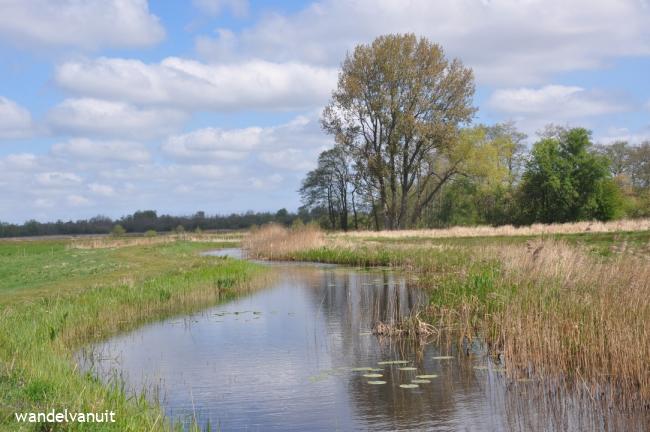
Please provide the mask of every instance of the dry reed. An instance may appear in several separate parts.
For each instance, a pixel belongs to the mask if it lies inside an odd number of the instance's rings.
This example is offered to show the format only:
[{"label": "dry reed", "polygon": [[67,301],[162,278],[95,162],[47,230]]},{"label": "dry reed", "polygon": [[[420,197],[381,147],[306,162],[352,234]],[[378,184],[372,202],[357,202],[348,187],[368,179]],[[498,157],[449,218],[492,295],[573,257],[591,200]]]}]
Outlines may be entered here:
[{"label": "dry reed", "polygon": [[486,254],[499,256],[504,270],[503,283],[517,286],[516,294],[506,304],[501,313],[494,317],[499,327],[498,337],[507,365],[516,370],[551,375],[569,374],[590,384],[598,391],[616,391],[625,393],[625,401],[638,396],[642,400],[650,400],[650,267],[647,260],[625,255],[606,260],[600,259],[568,244],[549,240],[532,243],[528,247],[512,246],[485,249]]},{"label": "dry reed", "polygon": [[324,234],[318,227],[311,225],[306,225],[288,229],[280,225],[274,224],[268,224],[251,232],[251,234],[245,237],[242,243],[243,248],[247,251],[248,255],[253,258],[264,258],[273,260],[282,259],[288,259],[293,252],[309,249],[318,248],[324,244]]},{"label": "dry reed", "polygon": [[382,238],[403,238],[407,237],[430,238],[508,236],[524,236],[548,234],[569,234],[589,232],[597,233],[610,232],[645,231],[650,230],[650,219],[628,219],[605,222],[592,221],[558,224],[536,224],[518,227],[507,225],[495,227],[491,226],[480,226],[464,227],[460,226],[443,229],[404,230],[390,231],[355,231],[334,234],[336,237],[343,238],[375,237]]}]

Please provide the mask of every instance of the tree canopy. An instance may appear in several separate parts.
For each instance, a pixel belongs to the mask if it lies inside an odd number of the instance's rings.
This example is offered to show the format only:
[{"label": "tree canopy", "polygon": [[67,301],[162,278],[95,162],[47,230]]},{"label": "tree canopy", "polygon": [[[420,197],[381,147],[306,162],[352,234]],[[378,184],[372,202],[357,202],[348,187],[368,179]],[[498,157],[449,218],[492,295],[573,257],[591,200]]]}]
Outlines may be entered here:
[{"label": "tree canopy", "polygon": [[411,34],[381,36],[368,45],[359,45],[343,62],[337,87],[322,115],[322,126],[354,159],[364,177],[366,198],[384,229],[404,228],[415,224],[426,207],[444,184],[457,173],[462,157],[456,153],[459,140],[459,126],[470,122],[476,109],[472,105],[474,90],[473,73],[457,59],[448,60],[440,46]]}]

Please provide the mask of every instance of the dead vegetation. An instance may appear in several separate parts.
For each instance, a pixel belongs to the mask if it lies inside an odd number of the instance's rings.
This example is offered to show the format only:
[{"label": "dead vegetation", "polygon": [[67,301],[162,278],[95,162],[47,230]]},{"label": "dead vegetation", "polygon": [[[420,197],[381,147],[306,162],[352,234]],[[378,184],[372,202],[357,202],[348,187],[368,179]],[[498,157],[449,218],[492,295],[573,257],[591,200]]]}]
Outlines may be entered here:
[{"label": "dead vegetation", "polygon": [[243,239],[242,245],[250,257],[277,260],[288,259],[293,252],[320,247],[325,243],[325,237],[323,232],[317,226],[311,225],[305,225],[291,229],[275,224],[270,224],[251,231],[251,233]]},{"label": "dead vegetation", "polygon": [[625,219],[607,222],[594,221],[558,224],[536,224],[518,227],[507,225],[495,227],[491,226],[456,227],[441,229],[404,230],[394,231],[358,231],[343,233],[337,233],[335,237],[348,238],[404,238],[408,237],[425,238],[476,237],[509,236],[524,236],[550,234],[559,234],[621,232],[642,231],[650,230],[650,219]]}]

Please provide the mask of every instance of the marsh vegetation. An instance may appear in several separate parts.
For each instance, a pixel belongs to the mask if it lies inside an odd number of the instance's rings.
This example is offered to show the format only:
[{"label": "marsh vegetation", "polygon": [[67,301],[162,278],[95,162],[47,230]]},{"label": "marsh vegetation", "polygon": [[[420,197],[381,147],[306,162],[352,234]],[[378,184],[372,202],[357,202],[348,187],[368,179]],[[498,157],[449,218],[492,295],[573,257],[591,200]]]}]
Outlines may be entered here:
[{"label": "marsh vegetation", "polygon": [[[491,356],[505,364],[508,376],[514,379],[548,378],[587,387],[596,399],[606,394],[617,403],[644,409],[650,398],[650,377],[647,366],[650,344],[647,337],[650,312],[650,231],[629,232],[616,230],[616,224],[596,226],[593,233],[581,225],[530,228],[526,231],[497,229],[486,237],[487,228],[466,231],[467,237],[449,237],[444,231],[376,232],[326,235],[308,227],[308,235],[276,227],[263,228],[245,239],[245,245],[257,255],[277,259],[337,263],[356,266],[388,266],[409,271],[430,299],[418,316],[433,328],[438,341],[451,338],[459,342],[478,341],[487,348]],[[313,245],[307,245],[305,239],[312,239]]]}]

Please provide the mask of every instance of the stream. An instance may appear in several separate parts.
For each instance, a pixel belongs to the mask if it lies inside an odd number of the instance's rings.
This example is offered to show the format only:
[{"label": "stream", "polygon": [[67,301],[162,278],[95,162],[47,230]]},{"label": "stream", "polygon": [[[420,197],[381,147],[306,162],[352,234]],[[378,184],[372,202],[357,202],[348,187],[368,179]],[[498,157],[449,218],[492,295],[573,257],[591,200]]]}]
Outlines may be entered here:
[{"label": "stream", "polygon": [[[196,313],[155,322],[85,348],[78,356],[82,370],[90,371],[104,381],[120,380],[129,392],[136,394],[146,391],[148,397],[158,400],[168,417],[187,426],[193,421],[217,431],[348,431],[352,430],[479,431],[645,430],[649,424],[647,413],[633,416],[597,408],[582,396],[537,382],[508,379],[502,365],[494,364],[479,347],[412,343],[370,334],[375,321],[390,322],[407,316],[427,301],[425,293],[409,282],[408,275],[386,270],[368,270],[316,264],[272,263],[279,275],[269,286],[226,303]],[[239,250],[220,250],[211,254],[241,258]]]}]

